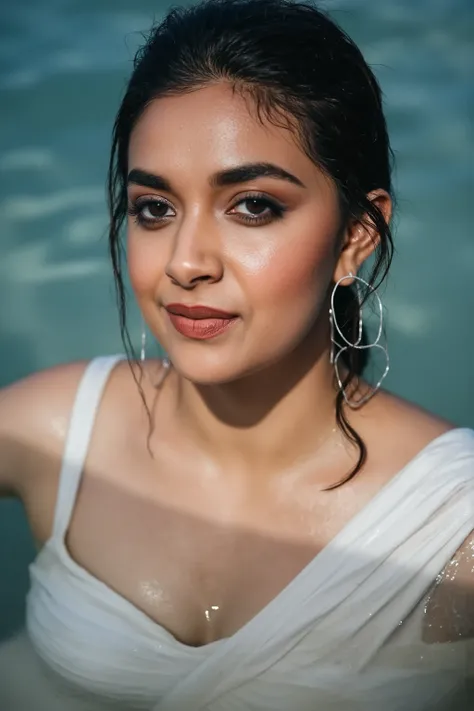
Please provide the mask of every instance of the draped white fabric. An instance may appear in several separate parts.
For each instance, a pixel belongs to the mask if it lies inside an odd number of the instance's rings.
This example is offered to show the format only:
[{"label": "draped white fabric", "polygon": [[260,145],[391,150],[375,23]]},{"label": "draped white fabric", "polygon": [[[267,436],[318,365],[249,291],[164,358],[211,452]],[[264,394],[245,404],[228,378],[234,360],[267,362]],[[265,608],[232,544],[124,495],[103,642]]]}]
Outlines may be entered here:
[{"label": "draped white fabric", "polygon": [[[73,561],[66,548],[64,538],[80,478],[93,416],[112,361],[103,359],[92,367],[78,395],[79,404],[73,416],[61,478],[55,532],[31,566],[31,587],[27,602],[27,627],[35,650],[51,671],[73,688],[91,695],[90,709],[106,709],[109,705],[158,711],[385,711],[423,711],[427,709],[463,709],[463,686],[469,676],[474,677],[473,639],[432,645],[422,643],[421,622],[425,598],[442,570],[474,528],[474,431],[454,429],[431,443],[384,487],[275,599],[233,636],[196,649],[181,643],[132,604]],[[72,691],[58,690],[57,697],[62,698],[64,711],[75,711]]]},{"label": "draped white fabric", "polygon": [[[342,531],[269,605],[232,637],[201,648],[192,648],[180,643],[132,605],[74,563],[61,542],[54,538],[42,551],[32,569],[32,587],[28,603],[29,632],[40,655],[58,674],[83,688],[107,698],[158,711],[232,711],[243,708],[261,711],[321,709],[325,711],[351,711],[383,708],[388,710],[409,709],[433,708],[463,685],[473,643],[429,645],[421,643],[421,626],[415,612],[439,573],[474,527],[474,433],[465,430],[452,432],[434,443],[398,475]],[[411,629],[401,642],[396,637],[401,621]]]},{"label": "draped white fabric", "polygon": [[401,623],[420,602],[439,572],[471,531],[474,523],[474,452],[456,457],[457,447],[461,438],[474,441],[473,434],[468,431],[441,438],[408,466],[378,494],[277,598],[233,637],[221,643],[155,706],[154,711],[180,711],[184,709],[230,711],[235,708],[270,709],[341,709],[374,708],[406,709],[410,698],[410,709],[429,708],[456,689],[460,681],[456,677],[468,664],[469,644],[458,642],[453,645],[421,645],[421,628],[416,629],[408,648],[389,641]]}]

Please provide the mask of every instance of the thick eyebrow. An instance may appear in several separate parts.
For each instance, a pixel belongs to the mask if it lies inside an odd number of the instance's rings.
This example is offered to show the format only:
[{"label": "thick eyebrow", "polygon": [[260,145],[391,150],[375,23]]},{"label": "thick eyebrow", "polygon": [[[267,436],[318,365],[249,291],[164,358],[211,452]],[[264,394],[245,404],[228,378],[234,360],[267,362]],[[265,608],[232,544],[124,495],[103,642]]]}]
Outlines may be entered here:
[{"label": "thick eyebrow", "polygon": [[[245,164],[218,172],[210,178],[210,183],[212,187],[224,187],[251,181],[261,177],[269,177],[289,182],[304,188],[306,187],[301,180],[289,172],[274,164],[265,162],[252,163]],[[128,175],[128,182],[156,190],[168,192],[172,192],[172,188],[170,182],[162,176],[139,169],[132,169]]]},{"label": "thick eyebrow", "polygon": [[223,187],[251,181],[261,177],[269,177],[290,182],[301,187],[306,187],[300,179],[275,164],[264,162],[253,163],[245,164],[216,173],[210,180],[212,186],[219,187]]},{"label": "thick eyebrow", "polygon": [[168,180],[161,176],[139,169],[132,169],[128,175],[128,183],[131,183],[150,188],[151,189],[168,192],[172,192],[171,185]]}]

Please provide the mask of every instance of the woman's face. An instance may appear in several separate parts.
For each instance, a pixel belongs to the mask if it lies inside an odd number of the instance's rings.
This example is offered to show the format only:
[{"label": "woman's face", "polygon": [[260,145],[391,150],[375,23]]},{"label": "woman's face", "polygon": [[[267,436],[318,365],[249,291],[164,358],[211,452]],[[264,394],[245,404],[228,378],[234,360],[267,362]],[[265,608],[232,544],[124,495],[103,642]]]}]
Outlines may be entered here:
[{"label": "woman's face", "polygon": [[[279,361],[303,344],[318,322],[327,325],[327,309],[322,310],[332,279],[338,276],[338,256],[341,250],[340,219],[336,189],[299,147],[290,131],[257,121],[246,100],[223,83],[184,94],[155,100],[146,110],[133,131],[129,148],[129,183],[128,260],[131,283],[146,322],[180,373],[193,382],[210,383],[230,382]],[[228,313],[226,319],[200,311],[188,312],[182,307],[203,306]],[[326,328],[319,330],[327,338]]]}]

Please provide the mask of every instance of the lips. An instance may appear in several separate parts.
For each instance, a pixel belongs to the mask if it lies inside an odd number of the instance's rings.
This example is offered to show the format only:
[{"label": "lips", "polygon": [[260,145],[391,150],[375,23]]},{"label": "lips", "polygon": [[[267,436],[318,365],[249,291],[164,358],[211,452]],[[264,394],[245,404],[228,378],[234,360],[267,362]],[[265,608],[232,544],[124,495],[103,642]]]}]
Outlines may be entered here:
[{"label": "lips", "polygon": [[190,306],[172,303],[167,305],[165,308],[171,314],[197,320],[206,319],[211,319],[215,318],[219,319],[230,319],[235,318],[236,315],[231,313],[205,306],[200,305]]},{"label": "lips", "polygon": [[205,306],[198,305],[194,306],[188,306],[181,304],[168,304],[166,308],[170,320],[176,331],[188,338],[198,340],[205,340],[213,338],[221,334],[234,324],[237,319],[236,315],[220,310]]}]

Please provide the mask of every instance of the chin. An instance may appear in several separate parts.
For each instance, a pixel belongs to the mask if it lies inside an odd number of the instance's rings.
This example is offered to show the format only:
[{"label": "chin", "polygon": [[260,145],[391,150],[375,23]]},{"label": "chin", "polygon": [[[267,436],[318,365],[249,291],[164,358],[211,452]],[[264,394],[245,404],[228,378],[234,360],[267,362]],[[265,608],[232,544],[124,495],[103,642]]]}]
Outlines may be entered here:
[{"label": "chin", "polygon": [[178,349],[170,349],[169,356],[175,370],[184,378],[197,385],[205,386],[222,385],[238,381],[250,373],[251,369],[245,366],[236,355],[235,351],[229,355],[224,349],[211,353],[200,352],[196,348],[194,353],[183,353]]}]

